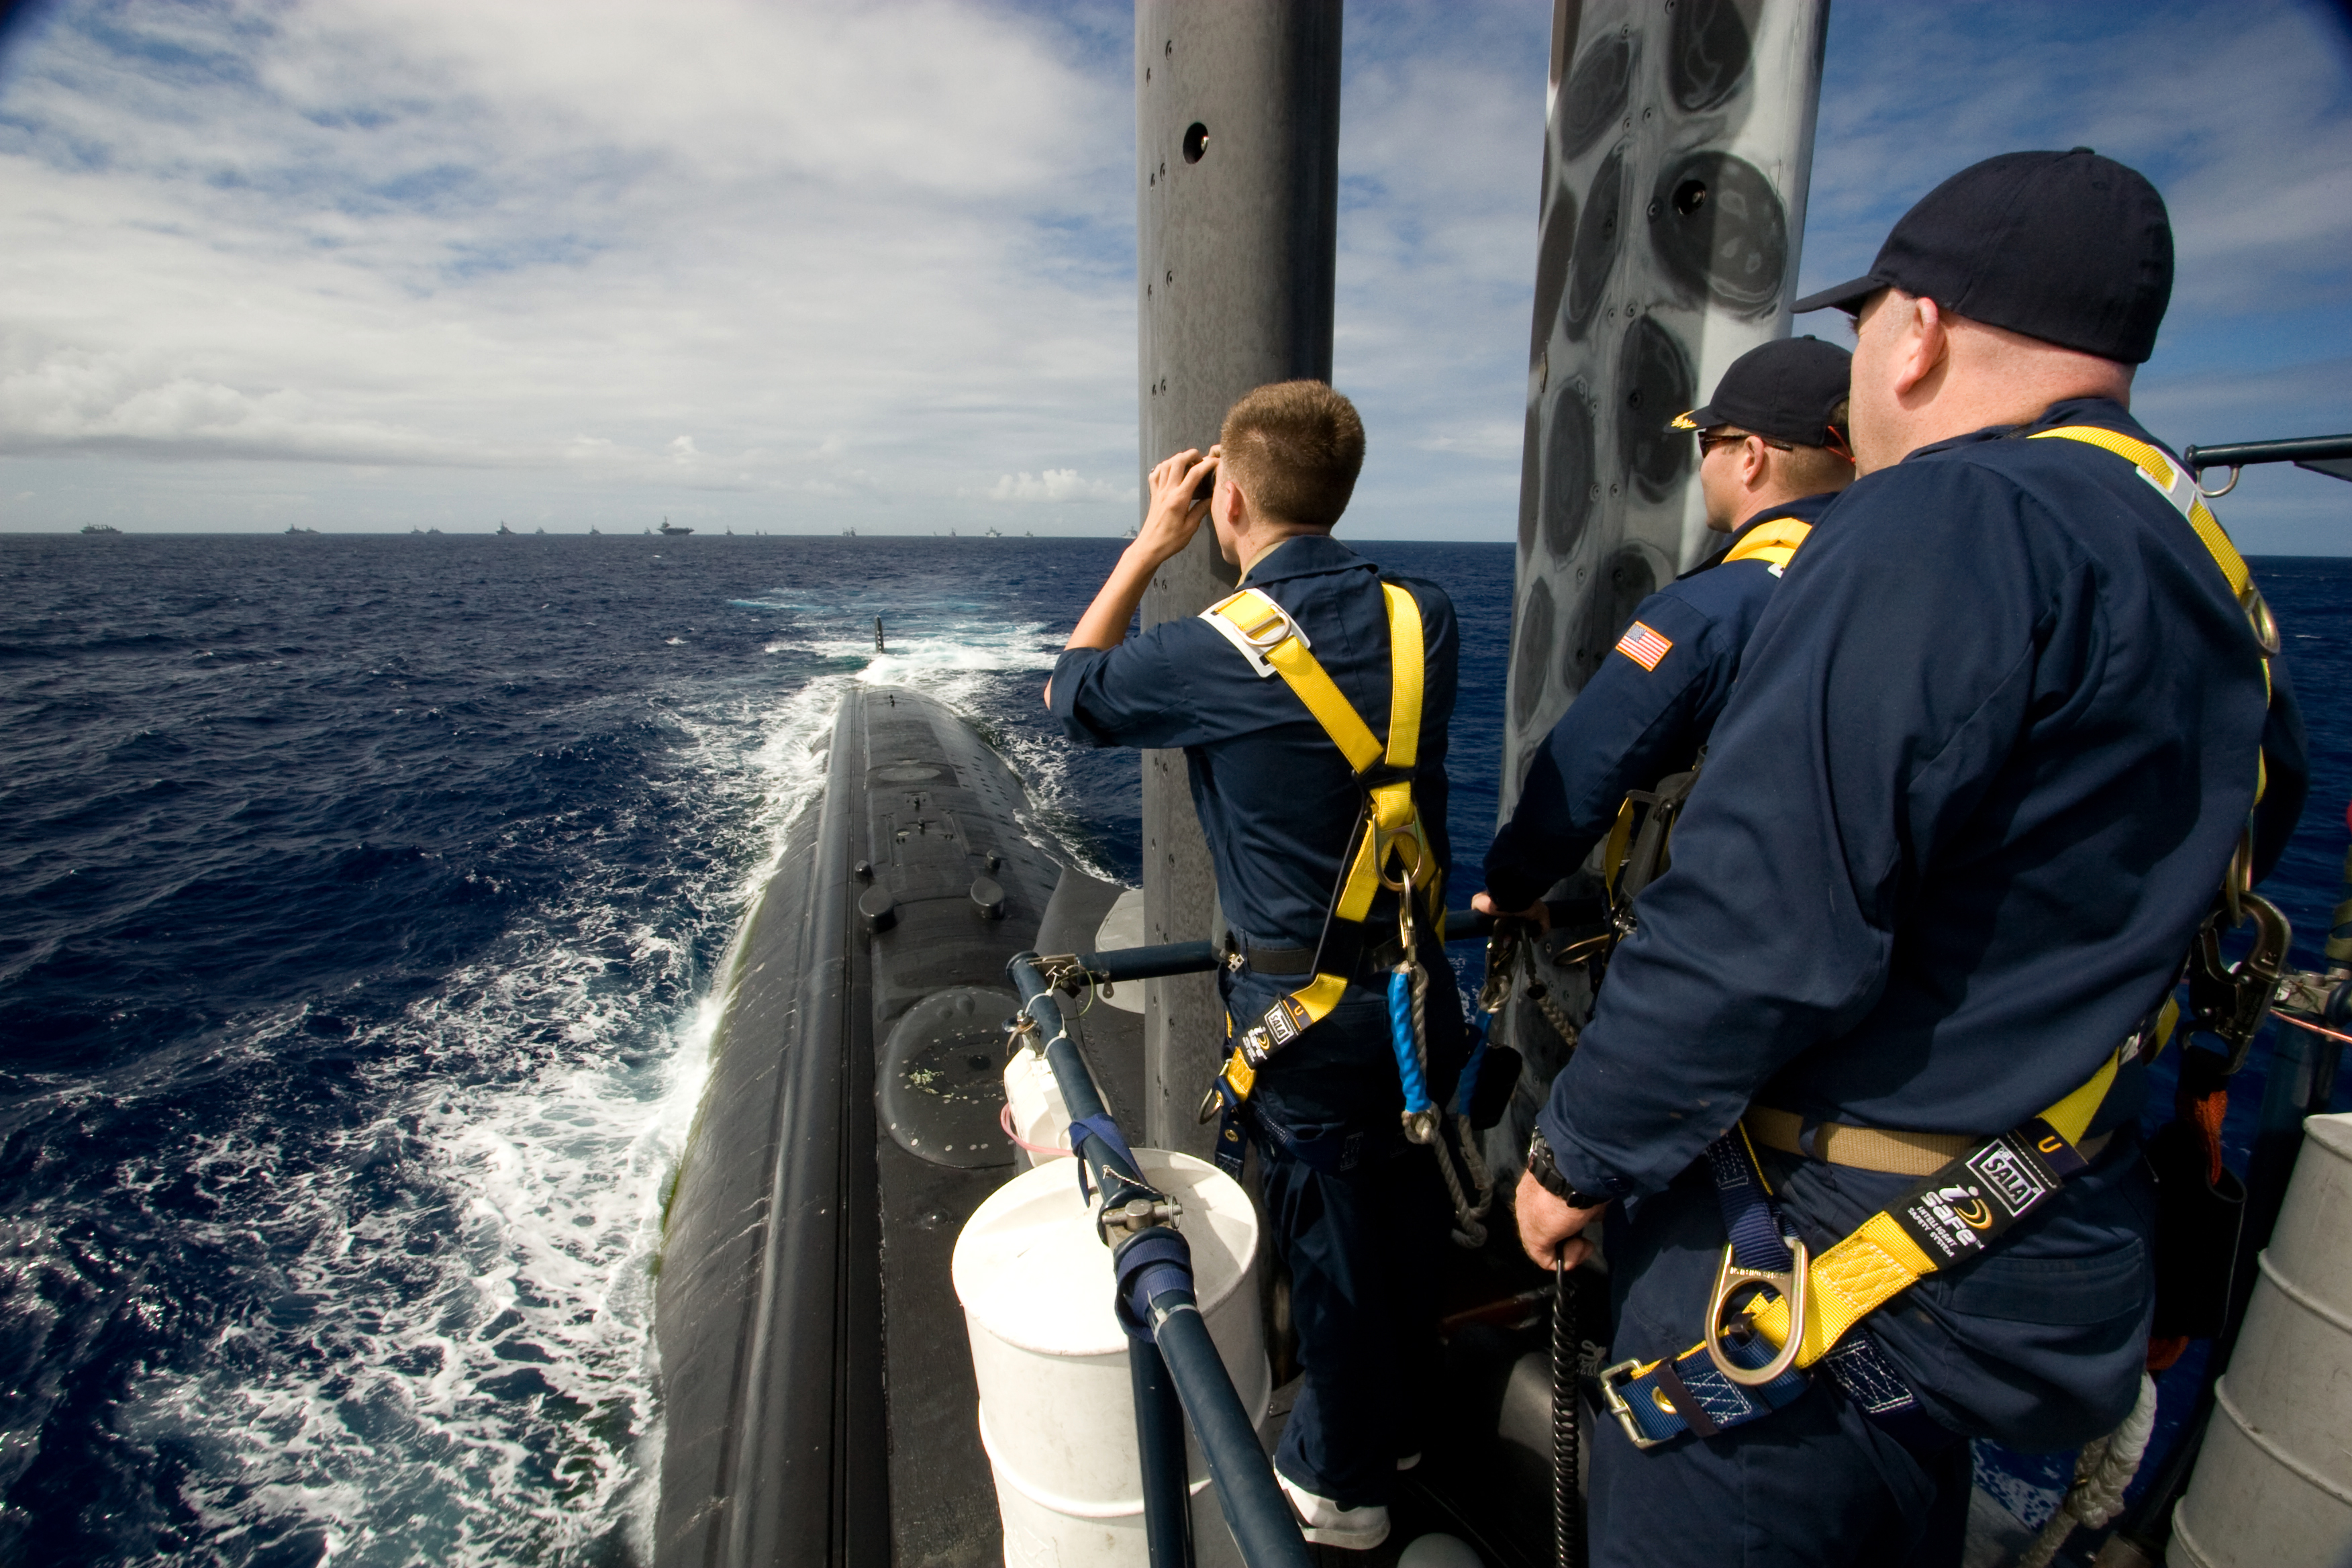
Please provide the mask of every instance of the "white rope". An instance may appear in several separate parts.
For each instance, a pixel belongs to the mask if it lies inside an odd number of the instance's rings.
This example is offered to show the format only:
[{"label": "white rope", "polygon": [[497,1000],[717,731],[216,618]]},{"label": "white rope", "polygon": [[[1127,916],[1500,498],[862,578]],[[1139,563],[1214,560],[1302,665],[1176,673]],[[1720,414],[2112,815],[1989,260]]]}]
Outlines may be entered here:
[{"label": "white rope", "polygon": [[1534,954],[1529,944],[1521,944],[1518,954],[1519,992],[1534,1003],[1544,1018],[1559,1037],[1564,1046],[1572,1052],[1579,1041],[1579,1027],[1551,997],[1549,986],[1541,982],[1536,971]]},{"label": "white rope", "polygon": [[1458,1141],[1461,1147],[1463,1162],[1473,1184],[1483,1195],[1475,1212],[1482,1217],[1487,1212],[1495,1184],[1479,1147],[1480,1141],[1468,1115],[1460,1113],[1456,1118]]},{"label": "white rope", "polygon": [[2157,1399],[2153,1380],[2143,1372],[2138,1396],[2129,1415],[2114,1433],[2085,1445],[2078,1456],[2074,1480],[2058,1510],[2018,1562],[2017,1568],[2046,1568],[2076,1526],[2097,1528],[2111,1520],[2122,1508],[2124,1496],[2142,1460],[2154,1426]]}]

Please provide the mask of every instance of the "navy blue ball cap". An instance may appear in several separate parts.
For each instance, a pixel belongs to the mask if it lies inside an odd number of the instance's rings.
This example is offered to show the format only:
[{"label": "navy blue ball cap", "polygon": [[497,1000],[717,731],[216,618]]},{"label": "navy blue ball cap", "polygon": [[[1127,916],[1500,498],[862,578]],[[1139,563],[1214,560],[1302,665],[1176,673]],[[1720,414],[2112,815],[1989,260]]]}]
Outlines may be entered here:
[{"label": "navy blue ball cap", "polygon": [[1707,405],[1677,416],[1671,424],[1676,429],[1701,430],[1725,426],[1800,446],[1843,445],[1843,436],[1831,437],[1832,414],[1849,394],[1851,355],[1845,349],[1809,336],[1773,341],[1746,353],[1727,368]]},{"label": "navy blue ball cap", "polygon": [[1832,307],[1858,310],[1870,296],[1887,287],[1930,299],[1958,316],[2107,359],[2137,365],[2150,358],[2175,276],[2173,241],[2167,209],[2154,186],[2138,172],[2082,146],[2067,151],[2004,153],[1963,169],[1927,194],[1895,225],[1868,274],[1796,301],[1798,313]]}]

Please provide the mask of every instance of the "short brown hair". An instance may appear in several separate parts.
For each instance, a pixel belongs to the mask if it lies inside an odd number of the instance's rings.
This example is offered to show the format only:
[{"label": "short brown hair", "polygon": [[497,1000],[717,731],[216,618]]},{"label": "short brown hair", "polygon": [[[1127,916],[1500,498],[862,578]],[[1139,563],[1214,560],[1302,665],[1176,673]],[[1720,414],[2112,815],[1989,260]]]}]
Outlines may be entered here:
[{"label": "short brown hair", "polygon": [[1335,525],[1348,504],[1362,464],[1365,444],[1362,423],[1351,401],[1320,381],[1297,380],[1263,385],[1241,397],[1228,411],[1222,427],[1223,465],[1261,515],[1280,522],[1327,529]]},{"label": "short brown hair", "polygon": [[[1783,459],[1783,471],[1789,482],[1809,493],[1837,489],[1852,482],[1855,476],[1854,464],[1846,453],[1827,446],[1801,445],[1794,447]],[[1850,399],[1841,399],[1832,411],[1826,423],[1848,453],[1852,450],[1849,428]]]}]

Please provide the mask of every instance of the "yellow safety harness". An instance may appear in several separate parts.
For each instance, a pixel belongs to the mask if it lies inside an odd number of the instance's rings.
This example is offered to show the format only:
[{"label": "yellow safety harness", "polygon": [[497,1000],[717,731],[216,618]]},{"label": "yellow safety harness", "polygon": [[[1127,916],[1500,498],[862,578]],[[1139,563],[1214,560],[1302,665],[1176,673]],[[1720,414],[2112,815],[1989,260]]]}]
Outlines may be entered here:
[{"label": "yellow safety harness", "polygon": [[1201,615],[1247,657],[1261,678],[1279,675],[1345,757],[1364,796],[1342,857],[1342,875],[1317,946],[1310,984],[1278,999],[1257,1025],[1242,1033],[1225,1065],[1212,1100],[1223,1099],[1229,1115],[1219,1145],[1241,1138],[1230,1114],[1245,1103],[1268,1057],[1330,1014],[1357,973],[1359,960],[1371,944],[1360,932],[1335,931],[1335,926],[1362,927],[1382,886],[1399,893],[1401,935],[1409,954],[1413,945],[1417,902],[1443,942],[1442,871],[1419,816],[1412,785],[1420,733],[1424,676],[1423,634],[1420,607],[1408,590],[1383,583],[1391,644],[1391,699],[1386,741],[1376,737],[1312,654],[1307,634],[1272,597],[1254,588],[1238,592]]},{"label": "yellow safety harness", "polygon": [[1775,575],[1780,574],[1812,530],[1812,525],[1793,518],[1780,518],[1759,522],[1748,528],[1719,563],[1726,565],[1750,559],[1766,559]]},{"label": "yellow safety harness", "polygon": [[[2226,1075],[2242,1066],[2283,976],[2292,940],[2292,927],[2276,907],[2252,891],[2255,817],[2251,810],[2213,910],[2198,932],[2188,968],[2190,1024],[2196,1030],[2215,1036],[2227,1046]],[[2125,459],[2184,517],[2221,571],[2251,626],[2261,655],[2267,701],[2276,696],[2270,660],[2281,651],[2277,624],[2242,557],[2203,500],[2191,475],[2156,447],[2125,435],[2092,426],[2065,426],[2035,433],[2032,439],[2062,438],[2094,446]],[[2233,966],[2221,962],[2221,934],[2252,918],[2256,934],[2248,954]],[[2259,806],[2267,788],[2266,762],[2257,747],[2254,805]]]},{"label": "yellow safety harness", "polygon": [[[2160,1018],[2113,1051],[2089,1079],[2017,1129],[1959,1152],[1817,1258],[1782,1229],[1749,1134],[1786,1114],[1754,1109],[1706,1153],[1730,1234],[1708,1307],[1703,1342],[1677,1357],[1612,1365],[1600,1380],[1610,1410],[1636,1446],[1649,1449],[1689,1430],[1705,1436],[1765,1415],[1803,1391],[1803,1371],[1825,1361],[1852,1397],[1874,1415],[1910,1416],[1917,1409],[1900,1380],[1864,1339],[1846,1339],[1857,1323],[1920,1280],[1979,1255],[2090,1162],[2084,1137],[2127,1055],[2168,1037],[2175,1010],[2168,1002]],[[2191,1002],[2199,1025],[2219,1032],[2244,1022],[2247,1042],[2277,980],[2260,967],[2263,950],[2274,945],[2284,960],[2283,918],[2251,890],[2252,819],[2224,880],[2220,910],[2200,932],[2200,950],[2237,1011],[2221,1018],[2197,1007],[2198,976],[2191,973]],[[2263,649],[2266,688],[2277,628],[2244,563],[2185,471],[2150,444],[2093,426],[2063,426],[2029,437],[2078,441],[2123,457],[2186,518],[2227,581]],[[2255,953],[2231,970],[2219,967],[2217,927],[2242,919],[2242,910],[2269,915]],[[2251,1021],[2242,1019],[2245,996],[2253,996]]]}]

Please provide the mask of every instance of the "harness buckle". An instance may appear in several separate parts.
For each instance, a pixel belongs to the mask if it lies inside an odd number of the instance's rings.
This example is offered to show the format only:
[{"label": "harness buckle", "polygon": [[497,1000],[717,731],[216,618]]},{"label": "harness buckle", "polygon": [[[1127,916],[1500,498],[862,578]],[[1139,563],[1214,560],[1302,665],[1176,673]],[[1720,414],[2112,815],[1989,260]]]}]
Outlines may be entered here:
[{"label": "harness buckle", "polygon": [[[1801,1239],[1782,1237],[1793,1258],[1786,1272],[1749,1268],[1735,1264],[1733,1246],[1727,1242],[1710,1300],[1706,1324],[1706,1345],[1710,1360],[1727,1379],[1744,1387],[1759,1387],[1778,1379],[1794,1366],[1803,1343],[1807,1310],[1802,1284],[1810,1261],[1809,1251]],[[1751,1369],[1737,1364],[1723,1349],[1724,1310],[1730,1296],[1749,1285],[1769,1288],[1790,1304],[1790,1326],[1787,1341],[1763,1367]]]},{"label": "harness buckle", "polygon": [[1621,1391],[1618,1379],[1629,1379],[1639,1373],[1641,1365],[1638,1358],[1632,1358],[1602,1369],[1597,1376],[1607,1411],[1616,1419],[1627,1437],[1638,1450],[1646,1451],[1662,1446],[1672,1438],[1655,1438],[1646,1436],[1635,1419],[1631,1406]]}]

